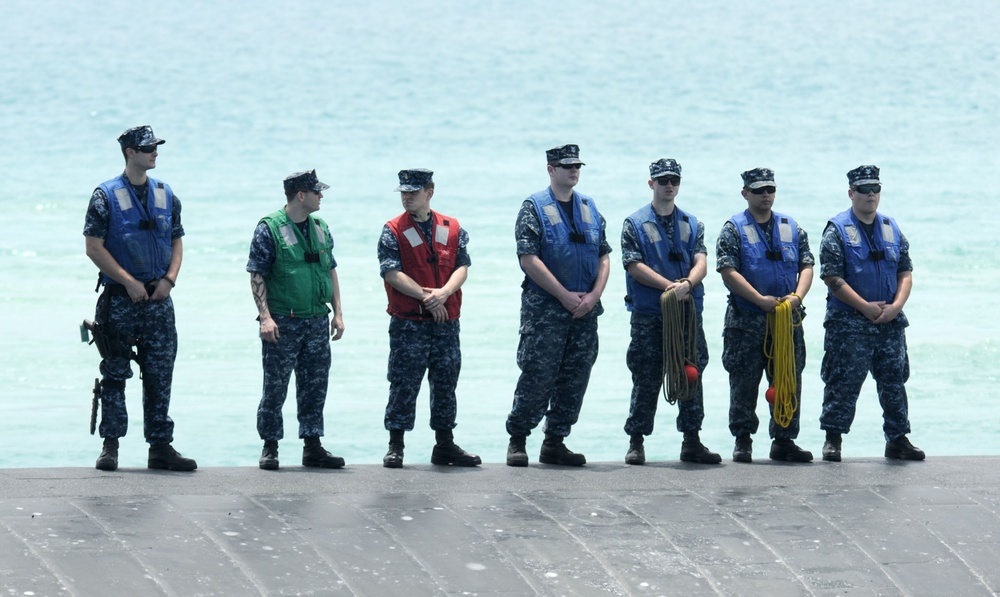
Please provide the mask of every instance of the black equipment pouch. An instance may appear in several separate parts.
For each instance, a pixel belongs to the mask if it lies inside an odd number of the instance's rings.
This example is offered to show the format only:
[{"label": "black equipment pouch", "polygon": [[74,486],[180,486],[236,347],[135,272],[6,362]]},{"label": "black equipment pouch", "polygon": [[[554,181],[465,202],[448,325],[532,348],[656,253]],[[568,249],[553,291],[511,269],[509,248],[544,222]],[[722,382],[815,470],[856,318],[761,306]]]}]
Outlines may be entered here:
[{"label": "black equipment pouch", "polygon": [[93,389],[93,393],[90,424],[90,434],[94,436],[97,424],[97,416],[98,406],[100,398],[101,388],[100,380],[95,377],[95,384]]}]

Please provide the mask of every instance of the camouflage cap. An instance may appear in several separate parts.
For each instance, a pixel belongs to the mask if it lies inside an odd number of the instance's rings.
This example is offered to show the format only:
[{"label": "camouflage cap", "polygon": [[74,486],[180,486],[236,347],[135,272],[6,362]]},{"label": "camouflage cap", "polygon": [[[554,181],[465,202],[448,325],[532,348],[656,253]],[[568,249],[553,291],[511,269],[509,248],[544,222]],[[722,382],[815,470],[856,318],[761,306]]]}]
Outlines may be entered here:
[{"label": "camouflage cap", "polygon": [[546,155],[547,163],[553,165],[569,165],[576,164],[585,165],[579,158],[579,147],[574,144],[570,144],[546,150]]},{"label": "camouflage cap", "polygon": [[666,176],[675,176],[680,177],[682,169],[680,164],[676,160],[667,158],[669,159],[661,159],[649,165],[650,178],[654,179]]},{"label": "camouflage cap", "polygon": [[331,187],[330,186],[318,180],[315,169],[312,170],[296,172],[286,177],[283,182],[285,193],[294,192],[302,190],[307,191],[320,192]]},{"label": "camouflage cap", "polygon": [[165,140],[160,139],[155,136],[150,125],[143,125],[130,128],[119,136],[118,141],[123,149],[133,147],[141,147],[164,144]]},{"label": "camouflage cap", "polygon": [[422,189],[432,182],[433,172],[426,169],[409,169],[398,171],[399,186],[394,190],[397,192],[414,192]]},{"label": "camouflage cap", "polygon": [[851,187],[869,184],[880,184],[879,175],[879,168],[873,165],[862,165],[848,172],[847,176]]},{"label": "camouflage cap", "polygon": [[744,188],[751,189],[755,189],[767,186],[776,186],[774,180],[774,174],[772,170],[767,168],[756,168],[743,172],[741,175],[743,182]]}]

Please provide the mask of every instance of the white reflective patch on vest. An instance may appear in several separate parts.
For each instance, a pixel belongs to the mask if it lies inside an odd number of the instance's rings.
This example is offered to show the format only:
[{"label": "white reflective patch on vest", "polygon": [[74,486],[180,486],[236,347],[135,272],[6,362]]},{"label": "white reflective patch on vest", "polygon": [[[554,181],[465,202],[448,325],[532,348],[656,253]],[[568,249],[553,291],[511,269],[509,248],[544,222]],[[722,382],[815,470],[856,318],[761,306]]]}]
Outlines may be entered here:
[{"label": "white reflective patch on vest", "polygon": [[761,242],[761,240],[758,234],[755,226],[749,225],[745,225],[743,228],[744,233],[746,236],[750,244],[755,244]]},{"label": "white reflective patch on vest", "polygon": [[645,222],[642,224],[643,230],[649,239],[651,243],[659,243],[662,239],[659,229],[653,222]]},{"label": "white reflective patch on vest", "polygon": [[293,246],[298,244],[298,238],[293,228],[293,224],[287,224],[280,227],[279,231],[284,241],[287,246]]},{"label": "white reflective patch on vest", "polygon": [[783,222],[778,225],[779,232],[779,236],[782,243],[790,243],[792,240],[792,230],[790,224],[787,222]]},{"label": "white reflective patch on vest", "polygon": [[326,239],[325,234],[322,228],[319,224],[320,223],[313,221],[314,233],[317,240],[321,245],[326,243]]},{"label": "white reflective patch on vest", "polygon": [[438,226],[435,230],[435,242],[442,245],[447,245],[448,241],[449,234],[450,228],[445,226]]},{"label": "white reflective patch on vest", "polygon": [[119,204],[119,208],[124,211],[132,208],[133,206],[130,194],[125,188],[119,188],[115,190],[115,195]]},{"label": "white reflective patch on vest", "polygon": [[164,188],[155,187],[153,190],[155,207],[158,209],[166,209],[167,204],[167,200],[166,189]]},{"label": "white reflective patch on vest", "polygon": [[403,234],[410,244],[411,247],[416,247],[424,243],[423,239],[419,233],[415,228],[411,228],[404,230]]},{"label": "white reflective patch on vest", "polygon": [[881,224],[883,241],[887,243],[895,243],[896,241],[893,229],[891,225],[887,219],[883,219]]},{"label": "white reflective patch on vest", "polygon": [[688,243],[690,240],[692,232],[690,223],[683,220],[679,222],[680,234],[680,238],[683,243]]},{"label": "white reflective patch on vest", "polygon": [[860,234],[856,226],[850,225],[845,225],[844,229],[847,236],[847,242],[854,246],[860,246],[861,242]]},{"label": "white reflective patch on vest", "polygon": [[588,204],[581,203],[581,217],[584,223],[588,224],[592,224],[593,220],[590,208]]},{"label": "white reflective patch on vest", "polygon": [[555,225],[560,224],[562,220],[559,209],[555,204],[550,204],[542,207],[543,212],[551,225]]}]

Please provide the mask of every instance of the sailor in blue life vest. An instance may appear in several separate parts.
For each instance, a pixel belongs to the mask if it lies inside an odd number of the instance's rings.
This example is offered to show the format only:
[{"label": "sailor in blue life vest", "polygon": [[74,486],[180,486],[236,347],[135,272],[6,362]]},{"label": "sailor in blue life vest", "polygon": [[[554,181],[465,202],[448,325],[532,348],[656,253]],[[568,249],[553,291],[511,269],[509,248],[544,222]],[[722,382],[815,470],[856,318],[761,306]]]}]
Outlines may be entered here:
[{"label": "sailor in blue life vest", "polygon": [[456,390],[461,367],[460,332],[461,287],[466,280],[471,261],[467,249],[468,235],[457,219],[432,210],[429,204],[436,190],[432,171],[425,169],[399,170],[397,189],[405,212],[384,224],[377,249],[380,269],[388,299],[390,349],[387,378],[390,383],[388,402],[385,411],[384,424],[390,435],[388,450],[382,461],[386,468],[402,468],[404,453],[404,432],[414,429],[417,397],[426,372],[430,396],[430,426],[437,436],[430,460],[434,465],[476,466],[482,463],[480,457],[462,450],[453,440],[457,411]]},{"label": "sailor in blue life vest", "polygon": [[[752,463],[752,435],[758,431],[759,421],[756,412],[762,374],[766,374],[769,384],[773,384],[772,373],[767,371],[767,353],[772,352],[773,338],[767,337],[767,314],[774,311],[780,302],[789,302],[795,313],[792,320],[801,321],[805,316],[804,299],[811,286],[815,261],[805,232],[792,217],[772,210],[776,195],[773,170],[765,168],[756,168],[742,173],[743,187],[741,193],[747,203],[747,209],[734,215],[725,223],[717,241],[717,269],[730,293],[724,323],[723,366],[729,374],[730,395],[729,428],[735,439],[733,461]],[[787,428],[783,428],[773,420],[773,405],[769,405],[769,435],[772,439],[769,457],[774,461],[811,462],[813,455],[795,444],[799,431],[800,408],[796,409]],[[801,375],[805,365],[806,355],[802,326],[793,328],[793,343],[796,366],[796,404],[801,404]]]},{"label": "sailor in blue life vest", "polygon": [[[650,164],[648,185],[652,191],[652,201],[628,217],[623,224],[621,241],[623,266],[626,271],[626,308],[630,311],[631,339],[626,356],[633,383],[629,413],[624,429],[631,439],[624,462],[633,465],[645,464],[644,437],[652,434],[655,415],[663,383],[663,318],[659,299],[664,291],[673,290],[685,310],[694,309],[696,321],[696,364],[699,374],[693,394],[689,399],[678,401],[677,430],[684,433],[679,460],[707,464],[719,464],[721,457],[707,449],[700,441],[699,433],[704,419],[703,391],[701,377],[709,358],[702,317],[707,250],[704,243],[704,224],[693,215],[682,210],[675,203],[681,182],[681,166],[675,159],[662,159]],[[685,330],[684,346],[688,343]]]},{"label": "sailor in blue life vest", "polygon": [[159,148],[165,141],[156,137],[149,125],[128,128],[118,139],[125,162],[125,170],[120,176],[102,183],[92,194],[85,220],[86,254],[101,271],[99,285],[105,286],[97,304],[95,322],[102,327],[107,343],[97,344],[102,350],[100,393],[101,411],[100,436],[104,439],[102,452],[96,462],[96,469],[110,471],[117,470],[119,438],[126,435],[128,424],[125,397],[125,382],[133,376],[130,359],[136,360],[142,377],[143,431],[149,447],[147,464],[149,468],[191,472],[198,467],[193,459],[182,457],[172,446],[174,424],[169,415],[173,369],[177,351],[177,334],[171,292],[176,283],[182,260],[181,203],[167,184],[147,175],[155,167]]},{"label": "sailor in blue life vest", "polygon": [[515,237],[520,265],[525,274],[521,298],[520,329],[517,363],[521,371],[506,426],[510,439],[507,455],[507,466],[523,467],[528,465],[526,438],[545,417],[545,437],[538,457],[541,463],[580,467],[587,461],[584,455],[570,451],[563,442],[578,419],[592,368],[598,353],[598,317],[603,311],[600,299],[609,278],[611,248],[606,239],[606,224],[593,199],[574,190],[579,180],[582,166],[577,145],[565,145],[545,151],[550,186],[530,196],[522,204],[515,226]]},{"label": "sailor in blue life vest", "polygon": [[825,353],[820,373],[825,384],[820,426],[826,432],[823,460],[841,461],[842,435],[850,432],[860,391],[869,371],[875,381],[879,400],[883,412],[883,430],[886,441],[885,458],[923,461],[925,453],[912,445],[907,436],[910,431],[905,383],[910,375],[905,335],[908,320],[902,310],[912,289],[912,264],[909,253],[909,244],[895,220],[877,211],[882,187],[877,166],[863,164],[847,173],[851,208],[831,218],[825,228],[821,246],[821,277],[828,287],[824,345]]},{"label": "sailor in blue life vest", "polygon": [[257,431],[264,443],[259,463],[261,470],[279,469],[278,444],[284,434],[282,408],[287,396],[291,373],[295,371],[298,435],[304,442],[302,465],[308,467],[338,469],[345,465],[344,459],[329,453],[320,443],[324,432],[324,412],[332,357],[330,343],[341,339],[345,328],[335,259],[333,255],[334,240],[325,221],[313,214],[320,209],[323,193],[330,186],[319,181],[315,170],[292,173],[282,181],[287,205],[261,219],[254,231],[246,270],[250,273],[251,289],[257,308],[262,351],[263,389],[257,412]]}]

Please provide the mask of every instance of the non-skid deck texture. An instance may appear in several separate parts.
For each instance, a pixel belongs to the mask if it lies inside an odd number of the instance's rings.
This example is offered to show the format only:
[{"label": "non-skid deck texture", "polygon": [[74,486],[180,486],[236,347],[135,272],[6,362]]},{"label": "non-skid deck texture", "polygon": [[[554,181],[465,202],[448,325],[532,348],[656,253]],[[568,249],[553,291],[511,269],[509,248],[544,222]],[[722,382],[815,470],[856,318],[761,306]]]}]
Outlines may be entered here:
[{"label": "non-skid deck texture", "polygon": [[411,463],[396,471],[369,464],[322,472],[289,465],[274,473],[246,467],[206,469],[187,474],[132,469],[108,473],[87,469],[8,469],[0,471],[0,595],[118,596],[297,595],[519,595],[858,595],[955,596],[997,595],[1000,586],[1000,457],[933,458],[920,464],[863,459],[805,465],[724,463],[715,467],[662,462],[637,467],[601,462],[578,469],[537,465],[522,470],[491,463],[476,469],[452,469]]}]

